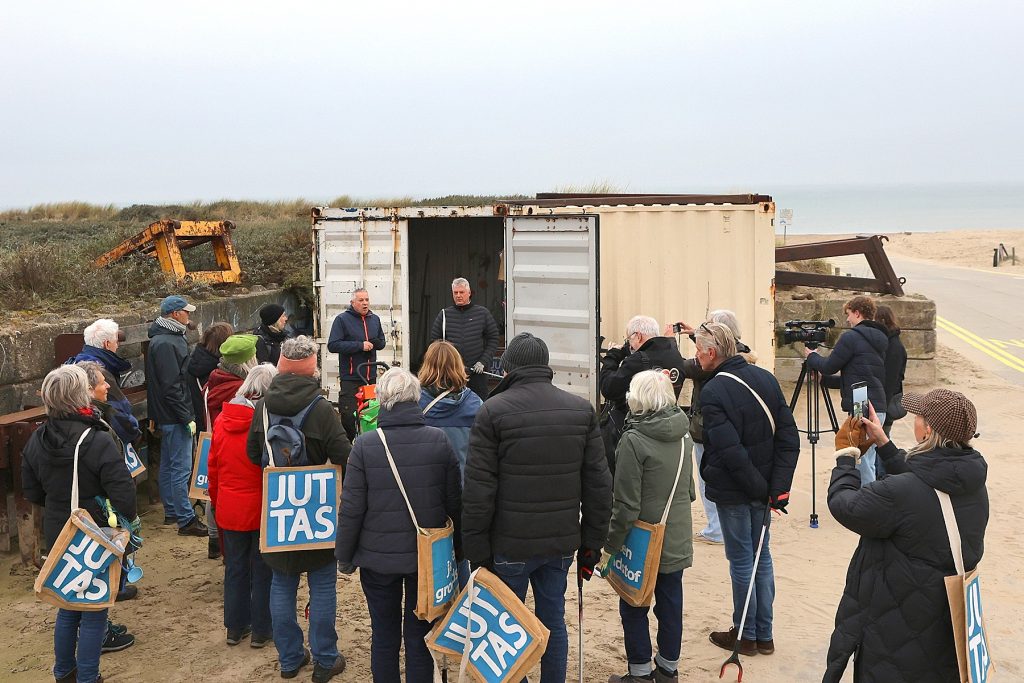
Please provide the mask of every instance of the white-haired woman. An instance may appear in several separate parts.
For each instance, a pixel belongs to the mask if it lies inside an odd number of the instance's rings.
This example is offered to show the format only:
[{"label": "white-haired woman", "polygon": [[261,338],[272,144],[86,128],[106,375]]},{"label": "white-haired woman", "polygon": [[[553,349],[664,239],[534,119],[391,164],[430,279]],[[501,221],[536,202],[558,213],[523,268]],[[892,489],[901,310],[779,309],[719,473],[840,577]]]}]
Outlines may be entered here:
[{"label": "white-haired woman", "polygon": [[[135,488],[121,452],[110,435],[109,428],[91,405],[92,398],[86,371],[77,366],[65,365],[51,371],[43,380],[41,394],[48,419],[32,434],[22,453],[22,482],[25,499],[44,508],[44,533],[48,547],[52,547],[71,513],[71,494],[76,446],[85,431],[90,430],[78,448],[78,479],[80,506],[88,511],[97,525],[108,526],[107,515],[96,500],[107,498],[120,515],[130,520],[137,519]],[[99,658],[107,627],[107,610],[83,612],[60,608],[57,613],[54,637],[55,659],[53,674],[58,683],[91,683],[103,679],[99,674]]]},{"label": "white-haired woman", "polygon": [[[837,521],[861,537],[850,564],[846,586],[839,604],[823,682],[840,682],[851,656],[855,657],[853,681],[956,683],[960,680],[944,578],[957,573],[939,496],[948,496],[960,535],[963,569],[971,572],[982,559],[989,508],[986,461],[971,445],[977,425],[976,407],[961,393],[937,388],[927,394],[903,393],[902,406],[915,416],[914,433],[917,444],[904,452],[891,443],[873,406],[859,426],[849,417],[836,436],[836,462],[828,492],[828,507]],[[877,445],[877,455],[883,459],[888,476],[863,487],[857,464],[870,445]]]},{"label": "white-haired woman", "polygon": [[373,681],[400,682],[399,652],[404,636],[406,682],[429,683],[433,680],[432,660],[423,641],[431,625],[412,614],[417,600],[417,533],[389,463],[380,434],[383,432],[419,524],[428,528],[444,527],[448,518],[454,522],[456,551],[460,554],[461,478],[458,458],[443,431],[426,425],[419,404],[421,387],[418,378],[403,369],[393,368],[382,375],[376,387],[380,406],[378,430],[361,435],[355,440],[344,482],[336,549],[339,571],[351,574],[358,566],[371,620],[371,668]]},{"label": "white-haired woman", "polygon": [[616,452],[613,511],[604,551],[605,569],[609,558],[620,550],[631,527],[637,520],[655,524],[660,522],[679,471],[679,481],[672,499],[654,594],[654,613],[658,623],[657,636],[658,652],[652,665],[652,647],[648,626],[648,607],[632,607],[620,598],[619,606],[629,670],[623,676],[611,676],[610,682],[676,681],[682,638],[683,570],[692,565],[693,549],[690,504],[695,498],[687,415],[676,403],[672,382],[663,372],[643,371],[633,376],[627,395],[629,413]]},{"label": "white-haired woman", "polygon": [[84,346],[80,352],[68,360],[66,364],[76,364],[84,362],[96,362],[100,367],[108,386],[106,398],[102,399],[111,411],[103,410],[105,418],[123,444],[132,443],[141,435],[137,419],[133,415],[131,403],[127,399],[120,387],[120,378],[131,369],[130,363],[116,354],[120,342],[124,336],[116,322],[110,319],[98,319],[83,331]]},{"label": "white-haired woman", "polygon": [[224,623],[227,633],[226,642],[233,647],[251,633],[250,647],[263,648],[273,637],[269,602],[271,571],[262,558],[259,547],[262,481],[262,469],[250,461],[246,454],[246,445],[256,405],[278,372],[274,365],[264,364],[248,370],[245,378],[232,400],[223,404],[219,418],[215,421],[208,460],[209,494],[224,547],[225,568],[224,587]]}]

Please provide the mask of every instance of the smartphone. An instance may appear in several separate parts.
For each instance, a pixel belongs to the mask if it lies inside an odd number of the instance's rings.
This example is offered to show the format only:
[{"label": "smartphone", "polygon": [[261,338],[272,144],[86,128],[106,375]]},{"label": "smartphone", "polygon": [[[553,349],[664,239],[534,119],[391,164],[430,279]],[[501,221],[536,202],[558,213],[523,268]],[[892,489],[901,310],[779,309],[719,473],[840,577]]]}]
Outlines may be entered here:
[{"label": "smartphone", "polygon": [[858,420],[869,415],[868,400],[868,390],[866,382],[859,382],[852,385],[853,417]]}]

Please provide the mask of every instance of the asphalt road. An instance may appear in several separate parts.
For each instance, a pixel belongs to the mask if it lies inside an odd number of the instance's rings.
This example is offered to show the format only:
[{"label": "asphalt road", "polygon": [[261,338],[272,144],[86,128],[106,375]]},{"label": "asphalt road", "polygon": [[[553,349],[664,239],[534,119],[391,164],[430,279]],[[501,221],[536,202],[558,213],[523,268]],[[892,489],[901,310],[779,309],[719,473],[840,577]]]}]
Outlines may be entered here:
[{"label": "asphalt road", "polygon": [[[1016,384],[1024,385],[1024,274],[1018,269],[1011,272],[1009,268],[990,271],[953,266],[946,266],[927,261],[890,255],[890,259],[897,274],[906,278],[905,292],[923,294],[936,302],[938,342],[955,350],[1001,377]],[[831,260],[847,274],[870,277],[871,273],[862,257],[844,257]]]}]

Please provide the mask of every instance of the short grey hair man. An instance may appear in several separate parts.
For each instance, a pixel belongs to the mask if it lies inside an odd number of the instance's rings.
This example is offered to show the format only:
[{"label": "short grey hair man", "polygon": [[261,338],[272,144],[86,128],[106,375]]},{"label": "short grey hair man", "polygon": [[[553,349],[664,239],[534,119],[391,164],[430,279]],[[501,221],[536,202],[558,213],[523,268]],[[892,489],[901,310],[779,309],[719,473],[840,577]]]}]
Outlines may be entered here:
[{"label": "short grey hair man", "polygon": [[472,291],[469,281],[467,279],[460,277],[453,279],[451,286],[453,290],[460,287],[464,287],[468,290]]},{"label": "short grey hair man", "polygon": [[668,376],[661,372],[647,370],[638,373],[631,379],[627,396],[627,402],[631,413],[638,415],[653,413],[676,404],[673,386]]},{"label": "short grey hair man", "polygon": [[696,331],[695,337],[698,359],[703,370],[708,371],[716,369],[721,363],[737,354],[736,340],[731,329],[726,324],[715,322],[701,324]]},{"label": "short grey hair man", "polygon": [[89,377],[86,370],[76,365],[63,365],[49,372],[44,378],[41,388],[41,396],[46,414],[50,417],[59,418],[75,415],[80,408],[91,406],[91,394]]},{"label": "short grey hair man", "polygon": [[[649,316],[637,315],[630,319],[626,327],[626,333],[631,347],[636,349],[643,345],[648,339],[659,336],[658,322],[654,318]],[[639,337],[635,342],[633,337]]]},{"label": "short grey hair man", "polygon": [[119,342],[119,327],[117,323],[110,319],[98,319],[83,330],[84,344],[98,348],[104,348],[105,343],[114,343],[116,349],[116,343]]},{"label": "short grey hair man", "polygon": [[732,311],[725,309],[718,309],[710,312],[708,317],[708,321],[724,324],[729,328],[736,340],[741,338],[740,326],[736,314]]},{"label": "short grey hair man", "polygon": [[392,368],[383,374],[378,380],[376,394],[381,407],[386,410],[392,410],[397,403],[406,402],[418,402],[421,391],[421,384],[416,376],[401,368]]}]

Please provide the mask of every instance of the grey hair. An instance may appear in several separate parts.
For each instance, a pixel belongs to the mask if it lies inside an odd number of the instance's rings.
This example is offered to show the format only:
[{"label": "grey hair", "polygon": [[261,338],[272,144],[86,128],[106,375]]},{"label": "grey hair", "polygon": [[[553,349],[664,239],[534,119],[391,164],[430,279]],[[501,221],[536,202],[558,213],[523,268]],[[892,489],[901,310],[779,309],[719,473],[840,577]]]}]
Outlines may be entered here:
[{"label": "grey hair", "polygon": [[631,336],[636,333],[638,333],[647,338],[658,336],[660,334],[657,320],[654,317],[638,315],[630,319],[626,327],[627,336]]},{"label": "grey hair", "polygon": [[627,399],[627,403],[631,412],[638,415],[656,412],[677,403],[671,381],[665,374],[659,371],[648,370],[637,373],[630,381]]},{"label": "grey hair", "polygon": [[104,342],[112,341],[117,341],[118,337],[119,326],[114,320],[108,319],[98,319],[88,326],[83,330],[84,344],[95,347],[102,347]]},{"label": "grey hair", "polygon": [[270,385],[273,379],[278,373],[277,367],[269,363],[264,363],[251,368],[248,372],[241,386],[236,392],[235,396],[246,398],[263,395]]},{"label": "grey hair", "polygon": [[377,383],[376,394],[381,407],[386,410],[391,410],[397,403],[411,401],[416,402],[420,399],[421,385],[416,376],[401,368],[391,368],[380,377]]},{"label": "grey hair", "polygon": [[704,350],[715,349],[717,360],[724,360],[737,354],[735,338],[727,325],[717,322],[709,322],[698,327],[695,337],[695,342],[698,347]]},{"label": "grey hair", "polygon": [[80,361],[80,362],[74,364],[86,371],[90,390],[94,390],[99,383],[103,378],[103,366],[99,363],[95,361]]},{"label": "grey hair", "polygon": [[82,368],[75,365],[63,365],[49,372],[42,381],[41,394],[46,414],[51,417],[58,418],[74,415],[81,408],[90,406],[92,400],[87,372]]},{"label": "grey hair", "polygon": [[361,292],[366,293],[368,296],[368,290],[364,287],[359,287],[354,290],[353,289],[352,295],[350,301],[355,299],[357,294]]},{"label": "grey hair", "polygon": [[318,345],[313,339],[305,335],[301,335],[294,338],[286,340],[282,345],[281,350],[282,355],[290,360],[302,360],[317,353],[318,351]]},{"label": "grey hair", "polygon": [[259,360],[254,356],[241,364],[227,363],[221,360],[218,366],[225,371],[238,377],[244,379],[250,371],[259,365]]},{"label": "grey hair", "polygon": [[741,339],[741,333],[739,324],[735,313],[726,309],[719,309],[709,312],[708,321],[724,324],[729,328],[736,340]]},{"label": "grey hair", "polygon": [[471,291],[472,291],[469,281],[467,279],[460,277],[453,279],[451,286],[453,290],[458,286],[462,286]]}]

